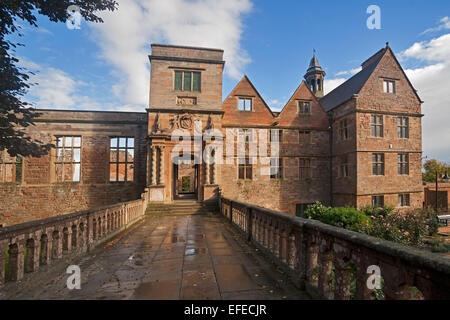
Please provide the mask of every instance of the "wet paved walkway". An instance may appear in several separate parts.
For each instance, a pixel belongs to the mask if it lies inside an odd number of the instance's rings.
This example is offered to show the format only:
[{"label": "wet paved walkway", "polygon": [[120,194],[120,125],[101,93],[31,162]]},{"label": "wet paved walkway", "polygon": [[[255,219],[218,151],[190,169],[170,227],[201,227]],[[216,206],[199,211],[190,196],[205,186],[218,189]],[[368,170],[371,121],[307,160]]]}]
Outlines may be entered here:
[{"label": "wet paved walkway", "polygon": [[[150,217],[141,223],[84,256],[73,261],[62,261],[31,281],[27,280],[18,286],[9,288],[7,294],[0,292],[0,299],[162,299],[240,299],[309,299],[305,294],[294,287],[284,275],[247,244],[233,227],[220,216],[212,214],[208,215]],[[81,290],[70,290],[66,288],[66,279],[65,268],[70,264],[80,265],[82,280]]]}]

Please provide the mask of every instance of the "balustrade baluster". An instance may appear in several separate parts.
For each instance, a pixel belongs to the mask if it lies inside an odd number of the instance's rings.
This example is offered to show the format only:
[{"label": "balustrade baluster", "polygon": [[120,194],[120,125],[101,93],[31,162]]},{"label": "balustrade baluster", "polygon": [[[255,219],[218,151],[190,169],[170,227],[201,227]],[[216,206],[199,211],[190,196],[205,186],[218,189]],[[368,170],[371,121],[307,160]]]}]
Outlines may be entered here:
[{"label": "balustrade baluster", "polygon": [[23,240],[19,240],[9,246],[9,280],[16,281],[22,279],[24,274],[24,245]]},{"label": "balustrade baluster", "polygon": [[48,234],[44,234],[41,236],[40,243],[41,248],[40,259],[40,264],[43,265],[48,265],[50,261],[51,254],[50,249],[51,251],[51,237],[49,240],[49,236]]},{"label": "balustrade baluster", "polygon": [[283,226],[283,230],[280,233],[280,237],[279,256],[280,260],[286,263],[287,254],[286,249],[287,251],[287,243],[285,226]]},{"label": "balustrade baluster", "polygon": [[5,280],[6,266],[6,251],[8,247],[8,241],[6,240],[1,240],[0,243],[0,287],[4,285]]},{"label": "balustrade baluster", "polygon": [[287,263],[289,267],[289,268],[294,269],[295,265],[296,255],[296,238],[294,233],[292,231],[289,235],[288,239],[287,248]]},{"label": "balustrade baluster", "polygon": [[308,245],[306,255],[307,253],[307,271],[306,269],[307,281],[311,284],[317,286],[318,276],[318,247],[316,244],[312,243],[309,242]]},{"label": "balustrade baluster", "polygon": [[25,264],[25,268],[27,273],[34,272],[39,268],[39,241],[35,238],[31,238],[26,241],[27,254]]},{"label": "balustrade baluster", "polygon": [[52,234],[52,251],[51,258],[54,260],[58,259],[62,257],[62,239],[61,234],[59,230],[54,230]]},{"label": "balustrade baluster", "polygon": [[279,256],[279,230],[278,225],[275,225],[273,231],[273,249],[272,253],[277,257]]},{"label": "balustrade baluster", "polygon": [[346,300],[350,299],[350,291],[351,269],[349,263],[350,260],[347,256],[343,255],[340,248],[336,249],[335,247],[334,257],[335,275],[335,282],[334,299],[339,300]]},{"label": "balustrade baluster", "polygon": [[318,283],[319,291],[325,298],[330,298],[331,289],[330,282],[332,274],[333,256],[333,252],[327,247],[321,246],[319,250],[318,260],[319,268]]}]

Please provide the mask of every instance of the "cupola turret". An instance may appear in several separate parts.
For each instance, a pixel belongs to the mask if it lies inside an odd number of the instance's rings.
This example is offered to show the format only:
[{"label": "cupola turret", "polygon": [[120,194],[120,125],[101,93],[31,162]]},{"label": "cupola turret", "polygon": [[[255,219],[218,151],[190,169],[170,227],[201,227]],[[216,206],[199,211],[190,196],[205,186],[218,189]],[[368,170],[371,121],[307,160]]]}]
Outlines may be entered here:
[{"label": "cupola turret", "polygon": [[324,96],[324,78],[326,74],[323,70],[319,63],[314,51],[313,59],[312,57],[309,67],[304,77],[309,87],[316,97],[320,98]]}]

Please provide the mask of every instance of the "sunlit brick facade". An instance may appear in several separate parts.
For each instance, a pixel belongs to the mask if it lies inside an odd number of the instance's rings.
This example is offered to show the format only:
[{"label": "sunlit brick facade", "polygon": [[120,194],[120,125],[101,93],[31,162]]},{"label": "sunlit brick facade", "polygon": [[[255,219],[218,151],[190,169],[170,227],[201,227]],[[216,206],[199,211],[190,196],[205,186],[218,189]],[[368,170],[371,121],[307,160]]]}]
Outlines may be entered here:
[{"label": "sunlit brick facade", "polygon": [[[30,133],[45,142],[52,141],[58,146],[49,155],[38,159],[11,159],[5,156],[0,157],[0,224],[7,225],[71,212],[101,205],[136,199],[147,189],[151,201],[168,203],[181,200],[216,201],[219,195],[292,214],[301,214],[307,205],[319,201],[327,205],[341,206],[390,205],[399,208],[422,207],[423,191],[421,176],[422,131],[421,124],[421,101],[388,45],[363,63],[362,71],[328,94],[324,96],[324,72],[314,55],[302,81],[280,112],[271,110],[246,75],[226,97],[222,100],[223,50],[154,44],[150,57],[151,67],[149,108],[146,113],[71,111],[44,110]],[[220,142],[224,152],[208,156],[204,151]],[[244,135],[243,152],[239,153],[237,143],[239,134]],[[174,152],[182,144],[186,158],[177,157]],[[205,158],[221,158],[221,163],[205,164]],[[277,156],[271,155],[274,139],[279,142]],[[259,149],[263,139],[268,142],[267,153]],[[208,137],[208,132],[216,132],[214,138]]]}]

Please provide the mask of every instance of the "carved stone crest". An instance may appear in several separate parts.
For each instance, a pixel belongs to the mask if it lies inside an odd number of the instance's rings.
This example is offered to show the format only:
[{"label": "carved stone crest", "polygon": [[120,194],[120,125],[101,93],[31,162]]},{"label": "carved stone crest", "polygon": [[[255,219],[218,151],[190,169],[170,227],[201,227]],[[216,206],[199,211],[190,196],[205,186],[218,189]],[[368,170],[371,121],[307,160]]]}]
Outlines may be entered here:
[{"label": "carved stone crest", "polygon": [[179,120],[180,127],[184,129],[190,129],[192,127],[193,121],[191,115],[187,114],[185,114],[181,116]]}]

